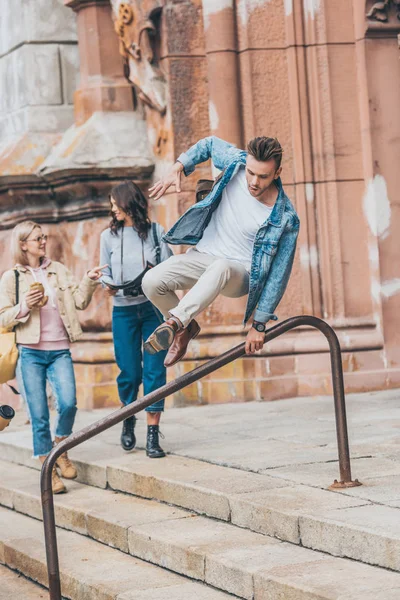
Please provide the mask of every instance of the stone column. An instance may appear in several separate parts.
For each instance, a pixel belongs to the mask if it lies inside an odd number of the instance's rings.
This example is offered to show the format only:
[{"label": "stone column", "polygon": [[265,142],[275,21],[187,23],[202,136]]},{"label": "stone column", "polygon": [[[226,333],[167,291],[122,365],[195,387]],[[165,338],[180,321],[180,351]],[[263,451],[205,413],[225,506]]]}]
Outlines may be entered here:
[{"label": "stone column", "polygon": [[234,0],[227,0],[221,4],[212,0],[202,0],[205,41],[205,49],[207,61],[210,129],[211,133],[240,147],[242,143],[242,134],[240,100],[240,91],[237,52],[237,36]]},{"label": "stone column", "polygon": [[78,37],[81,60],[80,74],[81,76],[79,89],[75,93],[74,101],[75,107],[75,120],[77,125],[83,124],[95,111],[133,111],[133,99],[131,86],[125,79],[123,69],[123,62],[119,53],[118,40],[114,30],[110,4],[109,0],[65,0],[65,5],[73,9],[77,14]]}]

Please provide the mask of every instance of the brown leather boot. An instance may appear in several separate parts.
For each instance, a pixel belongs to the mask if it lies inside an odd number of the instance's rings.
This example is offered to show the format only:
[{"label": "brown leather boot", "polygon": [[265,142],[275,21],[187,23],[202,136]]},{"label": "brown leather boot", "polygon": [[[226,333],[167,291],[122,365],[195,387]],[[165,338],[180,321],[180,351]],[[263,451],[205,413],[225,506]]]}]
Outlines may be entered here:
[{"label": "brown leather boot", "polygon": [[68,479],[75,479],[77,476],[77,471],[75,465],[71,461],[68,456],[67,451],[57,458],[56,463],[57,467],[60,469],[62,477]]},{"label": "brown leather boot", "polygon": [[183,358],[186,353],[189,342],[193,339],[197,337],[200,332],[200,327],[196,320],[192,320],[186,328],[180,329],[175,333],[175,337],[164,361],[164,366],[169,367],[175,364]]},{"label": "brown leather boot", "polygon": [[151,354],[155,354],[162,350],[166,350],[170,347],[179,328],[177,322],[173,319],[169,319],[157,327],[154,331],[149,337],[144,344],[144,350]]}]

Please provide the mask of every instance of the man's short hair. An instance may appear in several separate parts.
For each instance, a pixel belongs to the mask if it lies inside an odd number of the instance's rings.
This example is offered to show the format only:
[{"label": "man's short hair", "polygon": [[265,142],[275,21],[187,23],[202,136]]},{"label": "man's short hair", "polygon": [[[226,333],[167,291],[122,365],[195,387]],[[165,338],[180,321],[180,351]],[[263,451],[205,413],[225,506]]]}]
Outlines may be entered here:
[{"label": "man's short hair", "polygon": [[249,154],[259,161],[267,161],[274,158],[277,170],[281,164],[283,150],[277,138],[261,136],[262,137],[256,137],[249,141],[247,148]]}]

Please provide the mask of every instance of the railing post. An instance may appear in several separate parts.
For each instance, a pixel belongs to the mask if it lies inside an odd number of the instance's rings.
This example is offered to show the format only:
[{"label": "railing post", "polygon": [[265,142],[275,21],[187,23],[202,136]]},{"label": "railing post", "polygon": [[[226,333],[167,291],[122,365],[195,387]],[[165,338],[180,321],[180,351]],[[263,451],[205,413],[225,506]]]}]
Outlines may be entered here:
[{"label": "railing post", "polygon": [[331,362],[332,381],[334,401],[339,463],[340,481],[335,479],[329,489],[337,489],[360,486],[362,484],[356,479],[352,482],[351,475],[351,470],[347,423],[345,400],[344,383],[341,353],[339,341],[333,329],[329,328],[329,335],[325,334],[329,342]]},{"label": "railing post", "polygon": [[56,458],[52,451],[47,458],[42,467],[41,476],[41,491],[43,519],[48,574],[49,596],[50,600],[62,600],[58,557],[54,503],[52,488],[52,471]]}]

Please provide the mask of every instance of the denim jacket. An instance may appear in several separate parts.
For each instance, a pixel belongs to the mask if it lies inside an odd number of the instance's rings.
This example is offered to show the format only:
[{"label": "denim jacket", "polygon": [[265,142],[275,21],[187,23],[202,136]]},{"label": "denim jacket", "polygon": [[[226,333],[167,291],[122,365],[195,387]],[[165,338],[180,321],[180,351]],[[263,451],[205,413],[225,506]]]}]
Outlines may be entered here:
[{"label": "denim jacket", "polygon": [[[245,324],[255,309],[254,320],[265,323],[278,318],[274,312],[286,289],[293,263],[300,222],[293,206],[284,191],[280,177],[275,181],[279,193],[271,214],[259,229],[254,240],[247,305],[244,318]],[[195,166],[211,158],[216,168],[224,172],[210,193],[203,200],[192,206],[185,212],[163,238],[167,243],[193,245],[198,243],[215,210],[221,201],[223,190],[239,169],[245,167],[247,153],[218,138],[211,136],[201,140],[180,156],[177,160],[183,164],[185,176],[189,175],[195,170]]]}]

